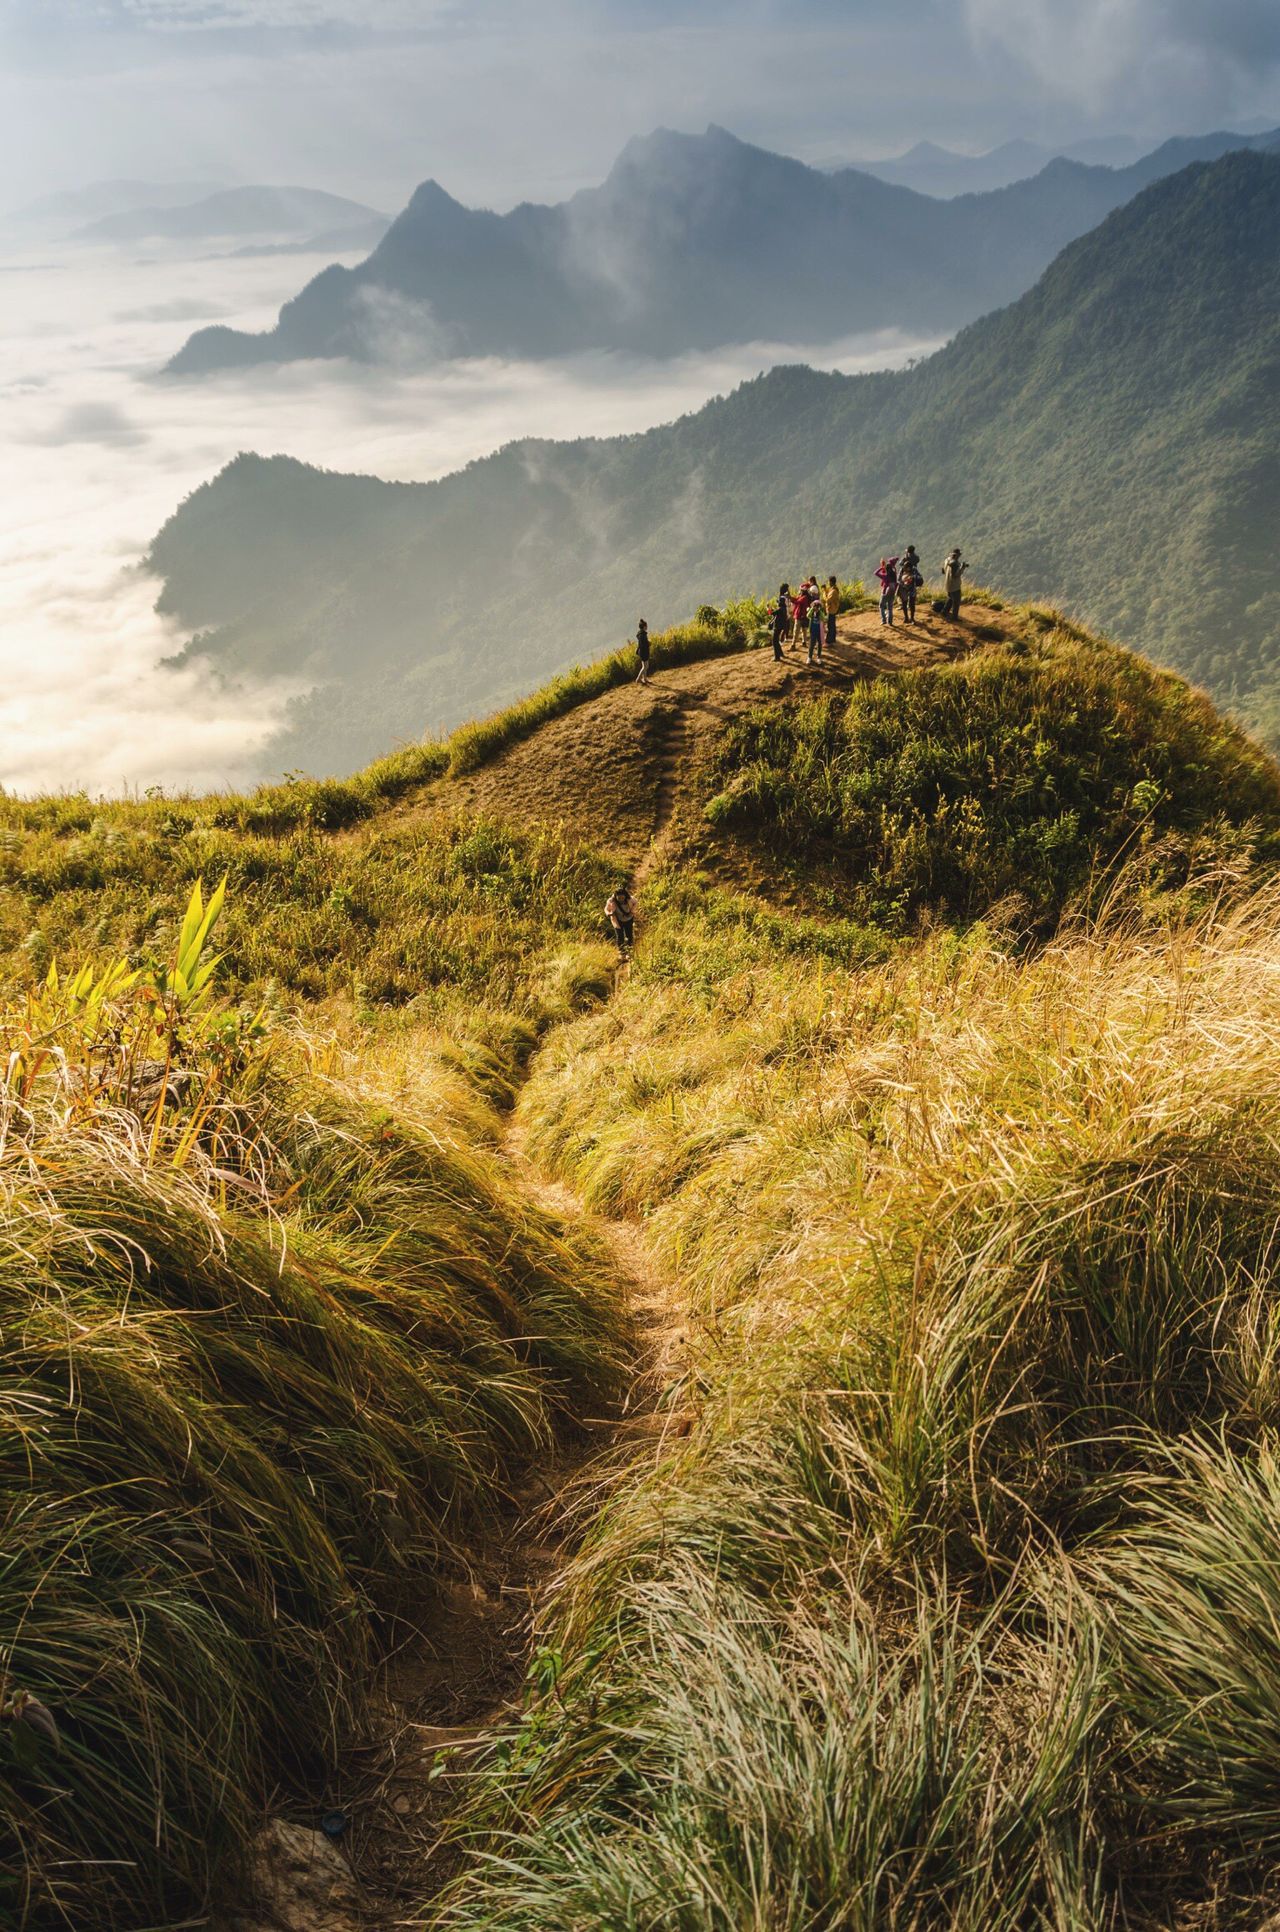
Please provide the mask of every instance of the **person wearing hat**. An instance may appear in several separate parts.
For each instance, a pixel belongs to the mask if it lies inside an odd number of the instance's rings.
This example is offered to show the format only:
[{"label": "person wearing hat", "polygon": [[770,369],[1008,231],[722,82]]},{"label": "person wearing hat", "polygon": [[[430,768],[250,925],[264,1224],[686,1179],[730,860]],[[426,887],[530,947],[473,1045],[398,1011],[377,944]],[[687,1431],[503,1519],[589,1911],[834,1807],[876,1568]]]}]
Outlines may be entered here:
[{"label": "person wearing hat", "polygon": [[969,566],[962,559],[960,547],[955,546],[942,567],[945,597],[944,613],[947,618],[957,621],[960,609],[963,575]]}]

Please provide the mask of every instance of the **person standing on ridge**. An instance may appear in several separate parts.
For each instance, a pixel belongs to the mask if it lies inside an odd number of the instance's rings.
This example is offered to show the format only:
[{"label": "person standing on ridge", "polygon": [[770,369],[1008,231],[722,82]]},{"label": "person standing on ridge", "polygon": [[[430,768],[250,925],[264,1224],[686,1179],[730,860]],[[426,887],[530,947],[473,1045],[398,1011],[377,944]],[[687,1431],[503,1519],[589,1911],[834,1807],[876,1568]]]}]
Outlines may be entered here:
[{"label": "person standing on ridge", "polygon": [[894,607],[897,589],[897,557],[887,559],[882,557],[875,574],[881,586],[880,613],[882,625],[894,626]]},{"label": "person standing on ridge", "polygon": [[944,614],[953,621],[958,620],[961,601],[963,575],[969,566],[962,559],[960,546],[955,546],[943,565],[945,599]]},{"label": "person standing on ridge", "polygon": [[635,640],[635,647],[638,666],[637,676],[635,680],[638,684],[647,685],[650,680],[650,665],[651,649],[647,621],[643,617],[638,622]]},{"label": "person standing on ridge", "polygon": [[915,623],[916,618],[917,593],[922,580],[918,553],[914,544],[909,544],[899,564],[899,599],[905,622]]},{"label": "person standing on ridge", "polygon": [[630,952],[634,942],[634,925],[636,913],[636,903],[632,895],[628,881],[623,880],[606,901],[605,911],[620,953],[623,957]]},{"label": "person standing on ridge", "polygon": [[782,642],[790,623],[790,597],[789,586],[785,581],[780,587],[777,600],[772,612],[770,633],[774,659],[781,662],[783,657]]},{"label": "person standing on ridge", "polygon": [[810,607],[808,623],[808,662],[821,664],[823,657],[824,609],[820,595],[815,595]]},{"label": "person standing on ridge", "polygon": [[826,630],[825,641],[827,649],[832,649],[836,641],[837,618],[841,607],[841,594],[836,575],[831,574],[822,594],[822,601],[826,619]]},{"label": "person standing on ridge", "polygon": [[791,645],[798,643],[805,637],[810,603],[810,594],[807,579],[801,584],[793,600],[792,607],[793,622],[792,626]]}]

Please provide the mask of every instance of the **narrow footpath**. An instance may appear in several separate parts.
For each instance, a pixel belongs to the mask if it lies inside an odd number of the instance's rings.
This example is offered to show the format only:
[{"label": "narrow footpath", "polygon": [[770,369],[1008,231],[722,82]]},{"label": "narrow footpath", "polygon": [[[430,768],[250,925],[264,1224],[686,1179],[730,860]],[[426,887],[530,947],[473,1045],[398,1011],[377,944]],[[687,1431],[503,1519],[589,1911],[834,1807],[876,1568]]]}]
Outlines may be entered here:
[{"label": "narrow footpath", "polygon": [[388,1662],[367,1740],[350,1748],[325,1800],[346,1826],[332,1842],[312,1826],[276,1821],[264,1835],[255,1866],[256,1903],[221,1920],[213,1932],[391,1932],[392,1927],[421,1926],[420,1908],[449,1876],[454,1864],[444,1829],[492,1730],[519,1708],[531,1656],[535,1612],[612,1486],[689,1427],[689,1417],[657,1400],[680,1373],[688,1320],[675,1286],[656,1268],[639,1222],[594,1216],[571,1189],[544,1176],[527,1155],[518,1109],[508,1117],[500,1153],[515,1186],[540,1210],[594,1236],[611,1256],[618,1291],[631,1318],[638,1367],[634,1382],[618,1412],[584,1420],[588,1439],[531,1470],[510,1495],[508,1512],[469,1554],[466,1572],[448,1584],[428,1630],[414,1636]]},{"label": "narrow footpath", "polygon": [[[336,1839],[307,1824],[276,1820],[264,1834],[255,1868],[257,1905],[220,1920],[210,1932],[382,1932],[422,1924],[421,1909],[451,1873],[446,1827],[491,1732],[520,1705],[530,1660],[535,1611],[572,1555],[607,1491],[689,1428],[690,1417],[657,1399],[677,1381],[687,1348],[689,1315],[673,1282],[656,1266],[640,1222],[594,1216],[573,1191],[543,1174],[527,1153],[518,1106],[508,1119],[500,1152],[516,1189],[543,1211],[595,1236],[611,1255],[619,1295],[632,1316],[640,1368],[618,1413],[585,1420],[587,1441],[530,1472],[433,1611],[429,1632],[416,1633],[389,1661],[367,1741],[351,1748],[326,1798]],[[553,722],[447,792],[449,806],[583,827],[630,862],[637,892],[666,860],[677,841],[696,775],[725,724],[762,701],[813,696],[884,672],[959,655],[974,640],[928,618],[909,630],[885,631],[871,614],[841,617],[838,649],[813,668],[798,651],[779,666],[762,650],[665,670],[650,686],[622,686]],[[614,972],[615,993],[630,971],[624,962]]]}]

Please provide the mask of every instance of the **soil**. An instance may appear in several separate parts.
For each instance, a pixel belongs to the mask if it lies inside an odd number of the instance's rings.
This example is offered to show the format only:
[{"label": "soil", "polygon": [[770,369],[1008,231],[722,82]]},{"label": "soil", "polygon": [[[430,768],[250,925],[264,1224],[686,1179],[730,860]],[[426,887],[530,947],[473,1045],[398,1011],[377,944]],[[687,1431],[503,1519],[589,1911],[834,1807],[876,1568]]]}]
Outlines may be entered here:
[{"label": "soil", "polygon": [[957,624],[923,607],[917,624],[884,628],[876,611],[844,614],[838,620],[837,641],[821,666],[808,665],[805,647],[795,646],[778,665],[767,648],[655,671],[649,685],[622,685],[550,721],[470,775],[429,783],[400,805],[392,818],[458,811],[556,827],[634,867],[653,865],[656,840],[687,823],[701,799],[700,779],[725,727],[760,704],[803,701],[880,675],[957,657],[972,649],[979,633],[994,638],[1016,628],[1013,615],[976,606]]}]

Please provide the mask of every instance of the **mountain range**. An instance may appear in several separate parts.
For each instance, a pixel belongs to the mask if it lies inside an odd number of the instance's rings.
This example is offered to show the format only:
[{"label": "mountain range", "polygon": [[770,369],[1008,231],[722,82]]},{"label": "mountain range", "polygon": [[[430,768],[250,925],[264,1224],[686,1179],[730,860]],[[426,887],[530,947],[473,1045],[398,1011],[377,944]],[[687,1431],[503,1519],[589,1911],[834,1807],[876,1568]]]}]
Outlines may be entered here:
[{"label": "mountain range", "polygon": [[1037,174],[1056,157],[1115,168],[1131,165],[1143,156],[1143,145],[1131,136],[1099,137],[1062,148],[1051,148],[1023,138],[1008,141],[975,156],[950,149],[922,139],[900,156],[877,160],[860,160],[853,165],[877,178],[946,200],[964,193],[989,192]]},{"label": "mountain range", "polygon": [[0,229],[63,234],[78,226],[143,207],[170,208],[218,193],[225,184],[214,182],[157,182],[125,178],[115,178],[90,183],[80,188],[55,191],[0,214]]},{"label": "mountain range", "polygon": [[186,501],[154,541],[148,564],[165,579],[160,607],[197,635],[188,652],[224,669],[315,681],[273,754],[314,768],[349,769],[395,736],[448,725],[628,636],[642,612],[655,625],[686,616],[696,602],[757,590],[806,568],[869,579],[878,557],[915,540],[931,571],[953,541],[967,545],[974,578],[1019,594],[1044,594],[1231,698],[1257,691],[1280,665],[1280,596],[1272,559],[1280,454],[1280,157],[1239,153],[1160,181],[1065,251],[1028,295],[967,329],[935,356],[906,372],[847,377],[784,366],[665,428],[607,440],[517,443],[435,484],[409,485],[322,472],[289,459],[243,455]]},{"label": "mountain range", "polygon": [[331,264],[282,309],[275,329],[255,335],[220,326],[198,330],[167,366],[185,377],[234,366],[330,356],[374,362],[416,340],[423,357],[494,354],[539,357],[600,348],[666,355],[742,341],[824,340],[909,324],[922,335],[945,334],[1025,292],[1057,252],[1151,182],[1196,160],[1211,160],[1242,145],[1275,146],[1280,132],[1254,137],[1220,134],[1169,142],[1131,167],[1118,170],[1056,159],[1033,178],[988,194],[939,201],[850,168],[828,173],[750,145],[714,125],[698,137],[662,130],[628,144],[604,183],[554,207],[523,204],[504,216],[463,207],[433,181],[422,185],[366,261],[353,269]]},{"label": "mountain range", "polygon": [[306,236],[358,236],[367,246],[377,241],[387,226],[386,216],[359,202],[308,187],[247,186],[221,190],[176,205],[165,201],[110,212],[77,229],[70,239],[87,242],[124,244],[151,241],[203,241],[221,239],[295,239]]}]

